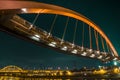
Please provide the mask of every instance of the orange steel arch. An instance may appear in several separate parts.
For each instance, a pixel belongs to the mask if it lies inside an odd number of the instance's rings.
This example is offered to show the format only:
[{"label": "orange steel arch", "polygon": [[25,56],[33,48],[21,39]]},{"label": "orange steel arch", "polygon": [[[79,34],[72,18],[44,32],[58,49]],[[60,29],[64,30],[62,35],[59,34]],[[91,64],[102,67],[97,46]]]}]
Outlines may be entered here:
[{"label": "orange steel arch", "polygon": [[53,14],[57,14],[71,17],[79,20],[84,22],[89,25],[97,31],[105,40],[110,47],[115,57],[118,57],[117,51],[116,50],[111,42],[104,32],[102,31],[98,25],[97,25],[92,21],[81,14],[76,12],[69,9],[68,9],[61,7],[49,4],[40,3],[36,2],[28,1],[0,1],[1,5],[0,3],[0,14],[12,14],[27,13],[44,13]]}]

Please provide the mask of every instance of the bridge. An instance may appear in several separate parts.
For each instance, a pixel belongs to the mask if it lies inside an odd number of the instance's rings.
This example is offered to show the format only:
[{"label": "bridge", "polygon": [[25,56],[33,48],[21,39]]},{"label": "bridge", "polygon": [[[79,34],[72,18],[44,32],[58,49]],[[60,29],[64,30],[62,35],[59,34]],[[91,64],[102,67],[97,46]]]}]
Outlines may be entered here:
[{"label": "bridge", "polygon": [[[89,58],[96,59],[101,60],[99,61],[107,62],[113,60],[119,61],[119,56],[116,50],[113,45],[109,39],[99,26],[89,19],[81,14],[71,10],[61,7],[54,5],[47,4],[29,1],[0,1],[1,5],[0,6],[0,30],[8,33],[15,36],[25,40],[30,41],[38,45],[45,47],[50,48],[59,52],[67,54],[72,55]],[[48,31],[36,26],[35,24],[39,16],[44,14],[50,15],[54,15],[54,18],[50,27],[50,30]],[[57,18],[60,16],[64,16],[65,21],[65,25],[63,22],[58,25],[63,24],[60,26],[65,26],[63,32],[62,37],[55,36],[51,33],[55,30],[52,29],[55,27],[55,23],[57,22]],[[65,40],[65,37],[70,20],[74,20],[75,25],[74,26],[73,38],[72,42],[68,41]],[[24,15],[31,14],[36,14],[36,16],[32,23],[28,21],[21,17],[19,16],[23,14],[26,14]],[[77,36],[77,32],[78,26],[81,27],[81,34],[83,35],[79,35],[80,38],[81,36],[81,44],[76,44],[75,41],[78,36]],[[8,4],[10,4],[12,5],[7,5]],[[3,5],[7,4],[5,6]],[[83,23],[82,24],[82,25],[79,24]],[[86,37],[87,35],[87,39]]]}]

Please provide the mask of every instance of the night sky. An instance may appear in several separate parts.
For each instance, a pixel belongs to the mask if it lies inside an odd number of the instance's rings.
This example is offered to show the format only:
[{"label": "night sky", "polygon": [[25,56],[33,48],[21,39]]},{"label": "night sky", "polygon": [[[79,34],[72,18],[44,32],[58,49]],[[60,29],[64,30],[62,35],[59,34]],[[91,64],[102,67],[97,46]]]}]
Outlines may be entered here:
[{"label": "night sky", "polygon": [[[52,67],[55,69],[58,67],[62,67],[60,68],[65,69],[65,67],[73,68],[75,67],[80,68],[84,66],[92,67],[96,67],[99,65],[107,65],[105,64],[104,64],[99,61],[86,58],[77,57],[72,55],[68,55],[57,52],[34,44],[17,38],[13,36],[11,36],[5,33],[1,32],[0,33],[1,38],[0,41],[0,55],[1,53],[0,60],[0,67],[2,67],[8,65],[15,65],[26,68],[39,68],[43,69],[45,67]],[[53,4],[67,8],[73,10],[82,14],[93,21],[94,22],[101,27],[101,29],[105,32],[112,42],[119,54],[120,50],[120,36],[119,38],[120,30],[119,32],[120,26],[120,14],[120,9],[119,0],[37,0],[35,1],[46,3]],[[27,15],[27,18],[25,15],[20,15],[24,17],[22,18],[26,18],[29,20],[33,19],[34,15],[33,16],[33,17],[30,15]],[[42,22],[42,23],[46,24],[43,22]],[[110,64],[111,63],[107,64],[110,65]],[[28,17],[29,16],[29,19]]]}]

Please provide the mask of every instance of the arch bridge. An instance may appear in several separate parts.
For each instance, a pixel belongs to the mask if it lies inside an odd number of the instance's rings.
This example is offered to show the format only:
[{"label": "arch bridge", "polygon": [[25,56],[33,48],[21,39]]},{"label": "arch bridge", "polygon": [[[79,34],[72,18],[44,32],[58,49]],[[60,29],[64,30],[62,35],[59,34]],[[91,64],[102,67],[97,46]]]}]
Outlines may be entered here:
[{"label": "arch bridge", "polygon": [[[76,12],[69,9],[68,9],[54,5],[41,3],[29,1],[0,1],[1,5],[0,6],[0,30],[11,34],[24,39],[35,43],[41,46],[43,46],[59,51],[63,53],[70,54],[82,57],[92,58],[94,59],[98,59],[104,62],[107,62],[111,60],[119,60],[119,57],[117,52],[113,45],[109,39],[106,35],[100,28],[99,26],[89,19],[81,14]],[[36,26],[35,24],[39,16],[44,14],[50,15],[54,15],[54,18],[52,24],[51,22],[50,30],[48,31],[45,30]],[[63,24],[65,23],[61,23],[58,25],[62,24],[66,27],[64,27],[63,33],[61,38],[57,36],[54,36],[52,33],[56,23],[59,16],[65,16],[66,18],[65,25]],[[67,32],[67,29],[70,23],[70,20],[73,20],[75,24],[74,26],[73,39],[71,42],[64,39]],[[33,21],[32,23],[26,20],[19,16],[19,15],[23,15],[21,14],[36,14],[36,16]],[[76,42],[78,27],[81,31],[82,33],[80,34],[83,34],[78,36],[80,37],[81,35],[82,39],[78,41],[81,41],[81,44],[76,44]],[[82,23],[82,29],[80,29],[81,28],[80,24]],[[88,37],[86,39],[86,33]],[[79,27],[77,26],[80,26],[80,28]],[[87,47],[86,45],[87,43]],[[86,27],[88,28],[85,28]]]},{"label": "arch bridge", "polygon": [[1,69],[0,72],[22,72],[23,71],[22,68],[16,66],[10,65],[8,66],[7,66]]}]

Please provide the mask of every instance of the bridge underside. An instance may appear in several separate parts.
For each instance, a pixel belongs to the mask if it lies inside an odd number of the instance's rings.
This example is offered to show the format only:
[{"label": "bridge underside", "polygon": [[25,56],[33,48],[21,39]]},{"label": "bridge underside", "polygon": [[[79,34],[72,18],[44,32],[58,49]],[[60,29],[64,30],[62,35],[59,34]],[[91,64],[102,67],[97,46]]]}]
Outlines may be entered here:
[{"label": "bridge underside", "polygon": [[[101,54],[96,54],[97,51],[94,51],[90,52],[89,49],[78,46],[76,46],[73,48],[71,43],[67,42],[63,42],[61,46],[61,39],[55,37],[51,35],[48,37],[46,36],[50,35],[45,31],[39,28],[39,29],[35,27],[32,27],[30,30],[30,28],[32,24],[23,19],[16,15],[6,15],[4,16],[5,15],[1,16],[0,20],[1,22],[0,24],[1,28],[0,26],[1,31],[4,31],[10,34],[20,38],[34,43],[41,46],[53,49],[59,52],[71,55],[77,55],[75,56],[85,57],[93,59],[97,59],[102,61],[105,62],[109,61],[113,59],[112,55],[108,54],[106,54],[103,52],[99,53]],[[64,47],[67,46],[67,49]],[[102,57],[99,56],[103,55],[102,56]]]}]

